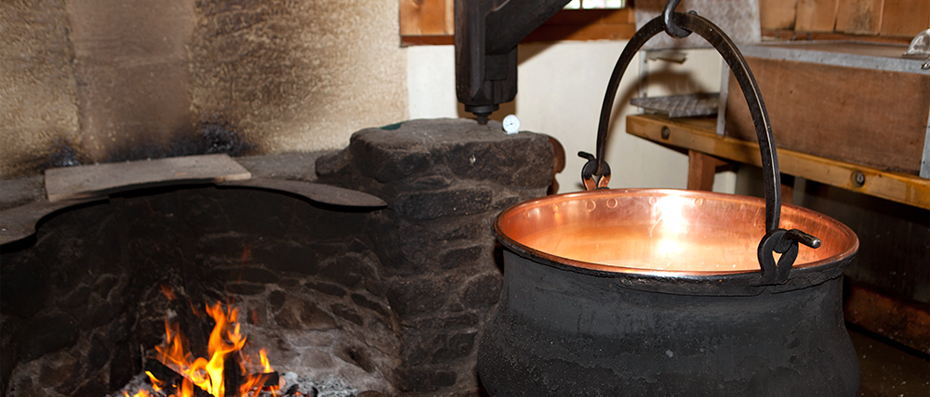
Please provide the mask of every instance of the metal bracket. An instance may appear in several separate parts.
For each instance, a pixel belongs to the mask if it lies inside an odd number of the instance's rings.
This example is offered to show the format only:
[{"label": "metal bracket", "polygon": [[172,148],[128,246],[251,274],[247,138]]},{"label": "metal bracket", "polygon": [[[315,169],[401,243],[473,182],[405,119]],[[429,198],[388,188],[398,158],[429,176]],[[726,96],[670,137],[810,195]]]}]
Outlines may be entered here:
[{"label": "metal bracket", "polygon": [[510,102],[515,98],[517,90],[517,45],[523,38],[564,7],[571,0],[454,0],[455,22],[456,92],[459,101],[465,105],[465,110],[474,113],[482,125],[487,123],[487,117],[503,103]]}]

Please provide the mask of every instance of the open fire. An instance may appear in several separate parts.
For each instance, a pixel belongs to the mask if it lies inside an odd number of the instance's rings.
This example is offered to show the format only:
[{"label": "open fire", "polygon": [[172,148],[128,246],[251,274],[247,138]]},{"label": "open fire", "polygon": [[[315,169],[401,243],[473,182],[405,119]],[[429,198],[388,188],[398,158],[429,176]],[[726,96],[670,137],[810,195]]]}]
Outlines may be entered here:
[{"label": "open fire", "polygon": [[[240,333],[247,336],[244,352],[255,353],[255,372],[262,372],[258,350],[263,346],[279,377],[279,397],[285,397],[295,384],[302,395],[345,397],[364,395],[479,395],[474,368],[478,334],[500,294],[500,275],[490,221],[506,206],[544,193],[552,178],[552,145],[545,136],[526,133],[510,135],[463,120],[407,121],[395,130],[376,128],[359,132],[347,150],[322,156],[280,155],[241,159],[254,174],[331,183],[375,194],[397,207],[393,210],[343,210],[287,194],[232,187],[194,186],[148,190],[116,196],[107,203],[79,207],[48,217],[33,242],[1,247],[3,293],[2,389],[10,395],[42,395],[130,397],[144,387],[154,396],[180,395],[184,377],[156,359],[155,346],[165,342],[165,313],[188,338],[191,364],[200,356],[209,363],[208,342],[215,322],[204,310],[219,301],[225,316],[236,306]],[[175,287],[176,299],[169,304],[158,287],[162,282]],[[167,384],[155,393],[145,369]],[[191,380],[193,395],[209,396]],[[224,374],[224,392],[238,391],[240,382],[232,389]],[[150,370],[157,362],[168,374]],[[195,316],[188,301],[204,316]],[[228,320],[226,330],[236,330]]]},{"label": "open fire", "polygon": [[[166,339],[164,344],[155,347],[157,352],[155,360],[149,360],[146,366],[146,374],[152,383],[152,389],[160,395],[175,397],[190,397],[204,395],[210,395],[216,397],[247,397],[256,396],[264,390],[277,397],[279,388],[279,376],[270,365],[265,348],[261,349],[258,357],[244,353],[243,349],[246,344],[246,336],[241,333],[238,321],[238,309],[228,304],[225,311],[219,301],[212,306],[206,305],[205,312],[215,320],[215,325],[209,337],[208,347],[208,357],[195,357],[190,350],[188,339],[181,333],[179,324],[166,317],[165,321]],[[170,301],[176,298],[169,288],[162,286],[163,292]],[[153,395],[146,390],[141,390],[132,397],[146,397]],[[192,306],[196,314],[203,315]],[[127,392],[123,392],[126,397],[131,395]]]}]

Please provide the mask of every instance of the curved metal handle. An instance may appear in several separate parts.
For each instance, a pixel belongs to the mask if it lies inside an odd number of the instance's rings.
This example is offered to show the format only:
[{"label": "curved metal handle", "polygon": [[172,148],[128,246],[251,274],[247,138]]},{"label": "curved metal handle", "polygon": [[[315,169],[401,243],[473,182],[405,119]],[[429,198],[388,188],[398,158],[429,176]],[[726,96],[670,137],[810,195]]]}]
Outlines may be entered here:
[{"label": "curved metal handle", "polygon": [[[757,84],[745,60],[732,40],[718,27],[706,19],[697,15],[672,12],[680,0],[670,0],[663,14],[650,21],[634,34],[618,60],[611,77],[601,110],[597,140],[597,154],[594,161],[597,165],[594,175],[601,176],[605,169],[606,138],[614,102],[622,76],[636,54],[649,39],[664,30],[676,37],[676,29],[696,33],[709,42],[725,60],[732,71],[747,101],[757,135],[761,154],[765,201],[765,235],[758,250],[762,272],[761,284],[785,283],[794,258],[776,264],[772,257],[772,251],[776,246],[782,252],[788,251],[784,244],[794,244],[795,250],[799,241],[806,244],[810,239],[795,236],[810,236],[803,233],[786,233],[778,228],[781,208],[781,181],[772,130],[768,115]],[[777,273],[778,266],[786,270]]]}]

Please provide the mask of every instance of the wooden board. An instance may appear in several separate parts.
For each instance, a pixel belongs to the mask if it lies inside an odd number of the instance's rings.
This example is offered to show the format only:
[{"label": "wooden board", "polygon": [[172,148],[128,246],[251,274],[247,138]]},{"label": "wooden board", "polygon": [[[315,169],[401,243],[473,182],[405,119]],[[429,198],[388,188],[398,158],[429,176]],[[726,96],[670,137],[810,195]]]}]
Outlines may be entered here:
[{"label": "wooden board", "polygon": [[930,28],[930,1],[926,0],[884,0],[884,5],[882,19],[881,35],[901,36],[912,38],[922,31]]},{"label": "wooden board", "polygon": [[[778,149],[780,171],[785,174],[797,176],[833,186],[930,210],[930,179],[894,172],[828,159],[787,149]],[[719,158],[757,166],[762,165],[758,145],[754,142],[717,135],[715,131],[715,124],[712,118],[684,119],[672,120],[661,116],[649,115],[627,116],[627,132],[659,143],[697,151]],[[861,187],[854,182],[856,172],[861,172],[866,180]],[[661,139],[662,128],[667,126],[671,132],[668,139]]]},{"label": "wooden board", "polygon": [[[867,166],[917,175],[919,174],[930,107],[930,75],[924,74],[896,72],[763,58],[746,57],[757,80],[770,116],[778,147],[801,151],[814,155]],[[755,133],[745,100],[731,73],[728,92],[726,118],[726,135],[745,140],[755,140]]]},{"label": "wooden board", "polygon": [[774,38],[785,41],[803,40],[824,41],[852,41],[867,42],[887,44],[897,44],[907,46],[912,39],[901,36],[872,36],[854,35],[842,33],[828,32],[804,32],[798,31],[763,29],[762,36],[768,38]]},{"label": "wooden board", "polygon": [[759,0],[759,11],[761,27],[764,29],[792,29],[795,27],[796,13],[798,0]]},{"label": "wooden board", "polygon": [[208,155],[181,157],[142,161],[100,164],[74,167],[48,169],[45,173],[45,185],[49,202],[65,200],[105,196],[112,193],[140,188],[183,183],[214,183],[223,181],[249,179],[251,175],[248,171],[225,154]]},{"label": "wooden board", "polygon": [[254,178],[247,180],[223,182],[220,186],[229,186],[288,192],[302,196],[318,202],[339,206],[377,208],[386,207],[387,203],[373,195],[355,190],[317,183],[301,181],[266,178]]},{"label": "wooden board", "polygon": [[798,0],[795,25],[795,30],[799,32],[833,32],[835,25],[838,0]]},{"label": "wooden board", "polygon": [[402,36],[419,36],[454,35],[454,11],[453,0],[400,0],[400,30]]},{"label": "wooden board", "polygon": [[632,8],[623,9],[585,10],[561,10],[528,35],[522,42],[548,42],[564,40],[614,40],[629,39],[636,31],[635,14]]},{"label": "wooden board", "polygon": [[839,2],[837,12],[836,31],[857,34],[868,34],[875,35],[880,33],[882,24],[883,0],[845,0]]},{"label": "wooden board", "polygon": [[[522,40],[521,43],[534,42],[548,42],[566,40],[584,41],[589,40],[616,40],[629,39],[636,31],[634,10],[630,8],[610,9],[561,10]],[[401,41],[403,46],[420,45],[454,45],[454,22],[451,18],[444,22],[440,22],[441,14],[438,4],[428,6],[431,0],[425,0],[420,4],[415,0],[401,0]],[[452,17],[451,1],[447,9],[447,18]],[[432,0],[434,3],[444,0]]]}]

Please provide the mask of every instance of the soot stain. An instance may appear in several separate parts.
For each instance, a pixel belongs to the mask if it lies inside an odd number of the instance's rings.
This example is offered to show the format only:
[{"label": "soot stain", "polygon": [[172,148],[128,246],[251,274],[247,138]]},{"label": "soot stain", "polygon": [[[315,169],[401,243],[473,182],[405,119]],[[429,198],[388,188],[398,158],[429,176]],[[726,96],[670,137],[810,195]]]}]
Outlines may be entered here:
[{"label": "soot stain", "polygon": [[203,154],[225,153],[231,156],[238,156],[247,153],[253,149],[253,145],[244,140],[233,124],[215,117],[210,120],[202,122],[197,133]]},{"label": "soot stain", "polygon": [[60,138],[53,143],[48,153],[47,158],[44,164],[42,164],[42,170],[52,168],[78,166],[85,162],[86,162],[75,148],[71,141],[63,138]]},{"label": "soot stain", "polygon": [[89,163],[89,158],[82,153],[71,140],[63,137],[59,137],[51,143],[44,153],[37,156],[28,158],[23,160],[23,164],[28,168],[34,169],[38,173],[43,173],[46,169],[77,166]]},{"label": "soot stain", "polygon": [[128,161],[209,154],[225,153],[233,157],[248,154],[254,149],[254,145],[246,141],[233,123],[214,116],[202,121],[194,133],[186,132],[178,132],[166,145],[150,139],[145,139],[138,143],[131,146],[123,146],[112,151],[106,161],[111,162]]}]

